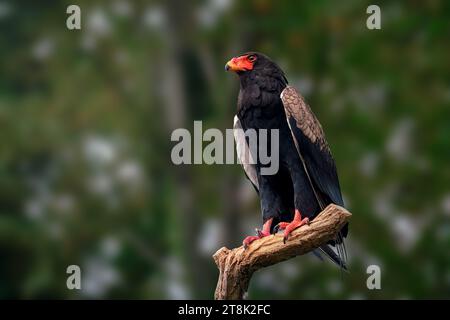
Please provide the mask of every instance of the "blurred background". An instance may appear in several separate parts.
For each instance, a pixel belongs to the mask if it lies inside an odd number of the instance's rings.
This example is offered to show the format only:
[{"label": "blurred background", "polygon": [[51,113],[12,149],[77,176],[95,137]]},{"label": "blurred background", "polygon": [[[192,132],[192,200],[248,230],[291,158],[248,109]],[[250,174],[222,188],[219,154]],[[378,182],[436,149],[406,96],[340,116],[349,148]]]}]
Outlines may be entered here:
[{"label": "blurred background", "polygon": [[[346,205],[353,214],[347,245],[351,272],[343,277],[337,268],[308,254],[257,272],[251,283],[248,297],[267,299],[369,299],[450,298],[450,3],[446,1],[375,1],[381,8],[382,30],[366,29],[366,8],[374,1],[270,1],[266,0],[140,1],[0,1],[0,298],[45,298],[212,299],[218,275],[211,255],[222,246],[235,247],[261,223],[258,198],[239,165],[173,165],[170,158],[172,130],[182,127],[192,130],[194,120],[203,120],[203,128],[231,129],[239,84],[236,76],[223,71],[228,58],[251,49],[265,53],[281,65],[290,81],[306,97],[324,127],[336,161]],[[82,267],[82,290],[68,290],[66,268],[73,263]],[[373,263],[381,266],[381,290],[366,289],[366,268]],[[82,30],[68,31],[66,9],[71,3],[80,5]]]}]

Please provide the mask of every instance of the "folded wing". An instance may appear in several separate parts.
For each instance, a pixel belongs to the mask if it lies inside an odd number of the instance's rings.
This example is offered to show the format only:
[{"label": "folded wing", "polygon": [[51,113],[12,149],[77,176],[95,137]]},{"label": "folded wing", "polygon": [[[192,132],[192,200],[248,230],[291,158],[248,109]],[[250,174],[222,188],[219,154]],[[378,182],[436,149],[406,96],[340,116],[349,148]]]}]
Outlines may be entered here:
[{"label": "folded wing", "polygon": [[315,192],[316,197],[322,209],[331,202],[341,206],[344,205],[341,193],[336,169],[335,162],[332,156],[322,128],[319,122],[300,94],[292,87],[288,86],[282,92],[281,97],[285,110],[286,116],[296,147],[309,178],[309,180]]}]

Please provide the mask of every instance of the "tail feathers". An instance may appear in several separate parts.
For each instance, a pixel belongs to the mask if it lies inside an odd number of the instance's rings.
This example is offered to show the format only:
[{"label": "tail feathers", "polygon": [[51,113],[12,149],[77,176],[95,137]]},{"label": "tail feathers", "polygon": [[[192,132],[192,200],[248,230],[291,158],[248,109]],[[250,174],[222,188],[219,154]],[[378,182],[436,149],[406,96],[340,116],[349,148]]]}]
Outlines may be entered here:
[{"label": "tail feathers", "polygon": [[325,254],[331,261],[345,271],[348,271],[346,264],[343,258],[342,258],[336,254],[332,248],[328,245],[324,245],[319,248],[321,252]]},{"label": "tail feathers", "polygon": [[313,250],[312,252],[316,257],[322,261],[324,261],[324,259],[318,250]]}]

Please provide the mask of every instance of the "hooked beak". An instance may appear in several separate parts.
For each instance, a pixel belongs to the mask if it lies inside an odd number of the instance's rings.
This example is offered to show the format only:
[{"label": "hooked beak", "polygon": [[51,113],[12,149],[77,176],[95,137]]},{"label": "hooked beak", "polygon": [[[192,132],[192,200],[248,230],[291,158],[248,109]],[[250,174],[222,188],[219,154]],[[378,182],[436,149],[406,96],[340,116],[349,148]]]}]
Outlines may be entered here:
[{"label": "hooked beak", "polygon": [[242,71],[237,62],[237,59],[235,58],[233,58],[227,62],[225,66],[225,71],[233,71],[235,72]]}]

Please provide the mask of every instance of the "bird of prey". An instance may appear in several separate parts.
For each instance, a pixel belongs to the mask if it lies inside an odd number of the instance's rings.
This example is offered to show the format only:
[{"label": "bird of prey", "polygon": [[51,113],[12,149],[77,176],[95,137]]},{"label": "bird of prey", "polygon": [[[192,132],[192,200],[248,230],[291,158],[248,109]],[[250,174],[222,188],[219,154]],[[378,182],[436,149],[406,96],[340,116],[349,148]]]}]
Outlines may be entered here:
[{"label": "bird of prey", "polygon": [[[344,207],[335,163],[321,125],[304,99],[295,88],[289,85],[284,73],[277,64],[263,54],[255,52],[249,52],[233,58],[225,64],[226,71],[233,71],[239,76],[240,84],[237,113],[234,119],[234,129],[241,129],[245,131],[249,129],[279,129],[279,142],[272,142],[268,134],[268,143],[279,143],[279,171],[273,175],[261,174],[261,169],[264,165],[257,159],[253,164],[241,158],[243,154],[242,150],[249,150],[249,140],[244,136],[235,133],[236,147],[246,175],[259,194],[264,227],[257,231],[257,236],[247,236],[243,242],[245,249],[254,241],[284,229],[284,242],[288,240],[290,233],[295,229],[312,221],[330,202]],[[346,270],[346,253],[344,240],[348,232],[348,223],[340,231],[335,239],[319,248],[321,252],[342,268]],[[330,246],[336,247],[336,253]],[[319,252],[315,251],[316,255],[320,256]]]}]

